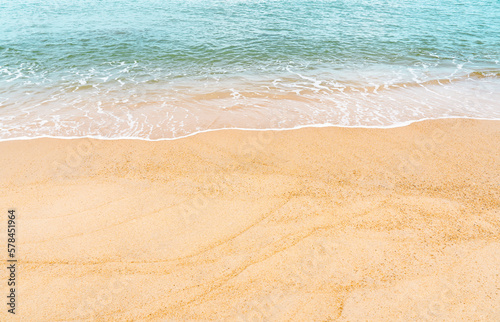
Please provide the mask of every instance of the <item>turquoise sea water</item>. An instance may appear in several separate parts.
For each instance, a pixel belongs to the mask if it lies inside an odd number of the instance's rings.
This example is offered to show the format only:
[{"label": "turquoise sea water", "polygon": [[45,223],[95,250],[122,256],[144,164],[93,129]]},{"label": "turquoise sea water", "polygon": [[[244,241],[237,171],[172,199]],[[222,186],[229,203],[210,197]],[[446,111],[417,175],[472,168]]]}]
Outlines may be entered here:
[{"label": "turquoise sea water", "polygon": [[386,1],[255,0],[239,1],[76,0],[70,1],[0,0],[0,139],[48,135],[57,136],[135,137],[154,139],[170,138],[208,129],[233,127],[246,128],[289,128],[303,125],[388,126],[425,118],[458,117],[500,118],[500,2],[491,0],[465,1],[454,0]]}]

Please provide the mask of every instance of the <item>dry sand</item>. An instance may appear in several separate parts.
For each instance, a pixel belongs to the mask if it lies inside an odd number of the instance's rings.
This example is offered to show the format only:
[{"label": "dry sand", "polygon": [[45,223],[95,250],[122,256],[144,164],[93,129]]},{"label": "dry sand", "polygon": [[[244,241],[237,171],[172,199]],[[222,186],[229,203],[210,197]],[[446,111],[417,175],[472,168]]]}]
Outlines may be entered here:
[{"label": "dry sand", "polygon": [[[17,209],[18,286],[16,319],[7,314],[7,305],[1,304],[0,320],[45,321],[97,320],[102,321],[183,321],[187,320],[268,321],[404,321],[408,320],[451,321],[500,321],[500,122],[456,119],[419,122],[403,128],[383,129],[312,128],[286,131],[214,131],[172,141],[38,139],[0,142],[1,207],[2,215],[0,258],[6,263],[6,215],[9,208]],[[2,268],[0,276],[2,297],[7,302],[7,271]]]}]

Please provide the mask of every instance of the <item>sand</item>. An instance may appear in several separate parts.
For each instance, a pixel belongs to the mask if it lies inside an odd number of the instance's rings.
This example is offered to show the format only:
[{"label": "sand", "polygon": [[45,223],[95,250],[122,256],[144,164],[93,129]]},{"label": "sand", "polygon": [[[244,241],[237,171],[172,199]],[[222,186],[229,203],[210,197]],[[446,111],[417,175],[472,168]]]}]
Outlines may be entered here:
[{"label": "sand", "polygon": [[[187,320],[220,321],[384,321],[423,320],[434,321],[500,321],[500,121],[451,119],[418,122],[406,127],[387,129],[308,128],[285,131],[254,131],[226,130],[203,133],[178,140],[152,142],[136,140],[42,139],[0,142],[0,157],[2,229],[0,258],[6,262],[6,210],[17,209],[17,316],[8,315],[6,303],[0,311],[0,321],[183,321]],[[2,269],[0,275],[2,297],[7,296],[7,269]]]}]

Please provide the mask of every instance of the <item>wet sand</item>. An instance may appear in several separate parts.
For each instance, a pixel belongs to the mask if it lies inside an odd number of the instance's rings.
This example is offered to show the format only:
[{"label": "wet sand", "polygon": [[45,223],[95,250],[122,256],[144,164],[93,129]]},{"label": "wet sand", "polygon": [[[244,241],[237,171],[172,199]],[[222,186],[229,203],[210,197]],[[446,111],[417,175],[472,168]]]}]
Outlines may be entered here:
[{"label": "wet sand", "polygon": [[[500,320],[500,126],[500,121],[452,119],[419,122],[405,127],[387,129],[309,128],[286,131],[251,131],[229,130],[209,132],[171,141],[43,139],[0,142],[1,212],[14,207],[17,215],[17,309],[15,318],[7,314],[7,304],[0,312],[0,321],[51,321],[183,321],[187,320],[292,321]],[[6,263],[6,214],[2,229],[0,258]],[[0,272],[2,296],[7,296],[7,269]]]}]

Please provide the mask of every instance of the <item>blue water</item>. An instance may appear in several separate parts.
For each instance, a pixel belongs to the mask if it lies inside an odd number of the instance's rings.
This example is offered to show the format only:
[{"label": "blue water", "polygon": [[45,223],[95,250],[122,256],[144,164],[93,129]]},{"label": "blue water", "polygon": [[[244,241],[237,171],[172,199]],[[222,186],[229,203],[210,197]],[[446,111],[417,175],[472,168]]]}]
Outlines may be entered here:
[{"label": "blue water", "polygon": [[306,1],[302,0],[280,1],[265,0],[229,1],[77,0],[71,1],[1,0],[0,8],[0,139],[44,135],[64,136],[137,137],[154,139],[179,136],[206,129],[234,127],[252,128],[293,127],[301,125],[324,124],[351,126],[387,126],[423,118],[456,117],[500,118],[500,1],[421,0],[417,1]]}]

